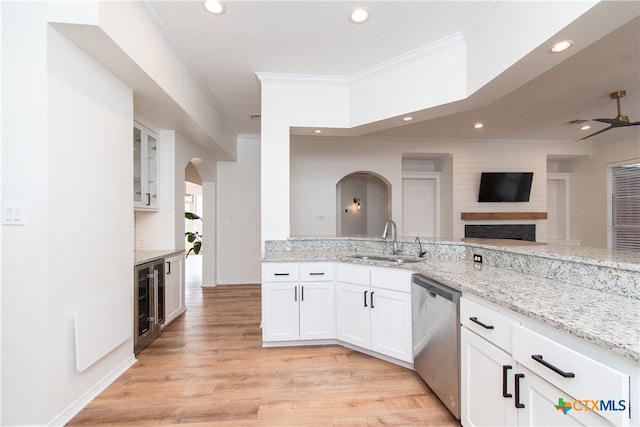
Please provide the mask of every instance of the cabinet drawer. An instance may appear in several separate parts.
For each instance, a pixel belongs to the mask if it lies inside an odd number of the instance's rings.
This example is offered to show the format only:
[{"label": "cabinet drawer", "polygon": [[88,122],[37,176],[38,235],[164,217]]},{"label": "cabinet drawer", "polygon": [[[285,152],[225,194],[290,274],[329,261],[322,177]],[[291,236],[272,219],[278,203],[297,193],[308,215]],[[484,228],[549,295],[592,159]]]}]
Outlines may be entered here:
[{"label": "cabinet drawer", "polygon": [[263,282],[283,282],[298,281],[299,276],[298,272],[299,268],[297,263],[288,263],[285,262],[281,263],[263,263]]},{"label": "cabinet drawer", "polygon": [[413,272],[408,270],[388,268],[375,268],[371,268],[371,286],[403,292],[411,292],[411,279]]},{"label": "cabinet drawer", "polygon": [[336,281],[355,284],[370,286],[370,268],[372,267],[367,266],[355,265],[343,263],[338,263],[336,267]]},{"label": "cabinet drawer", "polygon": [[323,263],[319,262],[317,263],[306,263],[300,265],[300,281],[306,282],[313,281],[331,281],[334,279],[335,263]]},{"label": "cabinet drawer", "polygon": [[516,321],[508,316],[498,312],[491,308],[464,297],[462,296],[460,306],[460,316],[461,324],[507,352],[511,355],[512,349],[512,328]]},{"label": "cabinet drawer", "polygon": [[[629,399],[629,377],[618,371],[611,368],[596,360],[575,351],[557,342],[519,325],[515,325],[513,329],[513,359],[577,400],[588,400],[615,401],[615,407],[620,408],[619,401],[624,400],[627,411],[599,411],[600,415],[611,420],[616,424],[621,425],[623,420],[628,417]],[[549,367],[533,359],[532,356],[541,356],[544,362],[549,364]],[[559,372],[554,371],[555,367]]]}]

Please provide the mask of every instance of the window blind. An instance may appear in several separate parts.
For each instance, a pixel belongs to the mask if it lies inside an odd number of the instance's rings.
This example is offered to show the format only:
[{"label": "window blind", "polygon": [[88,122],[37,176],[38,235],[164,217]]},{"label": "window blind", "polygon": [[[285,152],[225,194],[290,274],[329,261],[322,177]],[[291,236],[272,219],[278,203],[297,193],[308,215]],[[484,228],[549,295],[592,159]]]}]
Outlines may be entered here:
[{"label": "window blind", "polygon": [[612,209],[611,216],[611,248],[625,250],[640,251],[640,164],[613,167],[611,177],[611,205]]}]

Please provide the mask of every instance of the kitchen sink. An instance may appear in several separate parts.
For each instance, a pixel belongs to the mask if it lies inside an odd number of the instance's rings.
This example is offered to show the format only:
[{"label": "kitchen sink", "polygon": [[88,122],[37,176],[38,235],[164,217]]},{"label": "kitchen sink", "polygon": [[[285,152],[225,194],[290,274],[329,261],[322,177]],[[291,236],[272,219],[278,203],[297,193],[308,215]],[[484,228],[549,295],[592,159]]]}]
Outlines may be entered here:
[{"label": "kitchen sink", "polygon": [[387,256],[366,255],[352,255],[351,258],[367,260],[384,261],[391,261],[392,259],[391,257]]},{"label": "kitchen sink", "polygon": [[410,263],[417,263],[422,261],[422,259],[414,258],[393,256],[377,255],[354,255],[350,257],[356,259],[378,261],[382,261],[393,262],[397,264]]}]

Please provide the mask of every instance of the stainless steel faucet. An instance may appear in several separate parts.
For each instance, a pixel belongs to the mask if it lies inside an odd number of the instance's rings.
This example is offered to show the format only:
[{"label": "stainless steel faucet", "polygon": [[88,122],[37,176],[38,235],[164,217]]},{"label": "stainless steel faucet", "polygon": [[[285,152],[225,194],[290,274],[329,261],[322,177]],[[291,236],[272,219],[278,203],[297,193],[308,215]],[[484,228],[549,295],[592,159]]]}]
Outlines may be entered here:
[{"label": "stainless steel faucet", "polygon": [[398,251],[397,234],[397,228],[396,223],[392,220],[388,220],[385,225],[382,235],[382,238],[385,239],[387,238],[388,228],[389,224],[391,224],[393,228],[393,250],[392,254],[394,255],[398,255],[399,249]]}]

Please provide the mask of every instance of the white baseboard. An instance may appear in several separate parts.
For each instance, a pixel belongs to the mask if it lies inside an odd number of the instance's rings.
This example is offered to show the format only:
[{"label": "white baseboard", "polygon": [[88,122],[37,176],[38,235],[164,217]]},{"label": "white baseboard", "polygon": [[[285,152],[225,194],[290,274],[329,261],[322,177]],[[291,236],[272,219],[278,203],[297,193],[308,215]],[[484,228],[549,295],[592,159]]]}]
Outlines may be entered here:
[{"label": "white baseboard", "polygon": [[48,423],[49,426],[64,426],[95,398],[128,369],[138,361],[132,353],[127,359],[126,359],[99,382],[92,387],[88,391],[59,414]]}]

